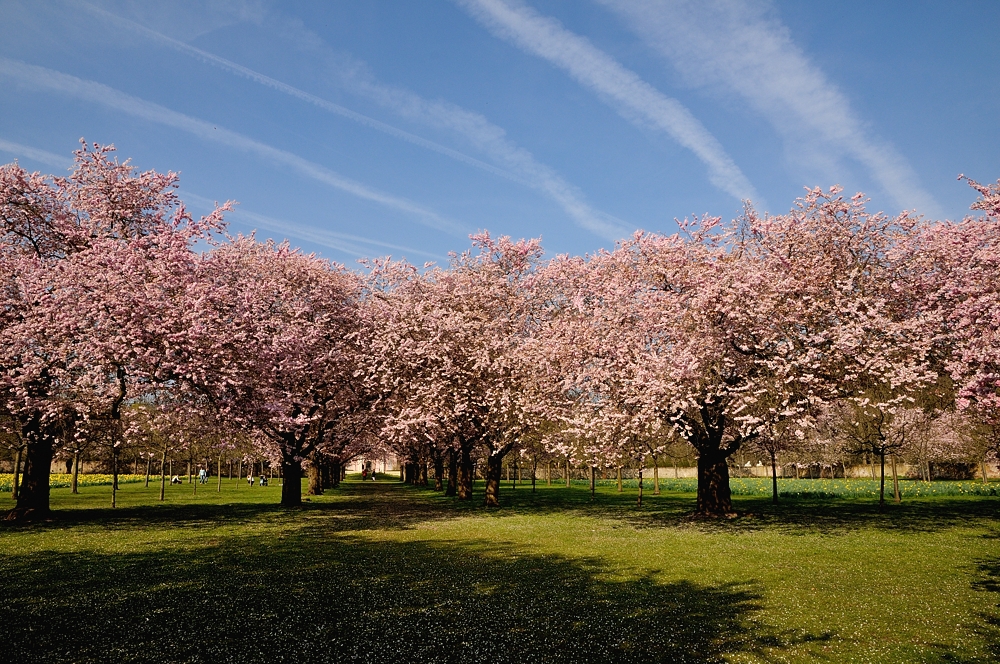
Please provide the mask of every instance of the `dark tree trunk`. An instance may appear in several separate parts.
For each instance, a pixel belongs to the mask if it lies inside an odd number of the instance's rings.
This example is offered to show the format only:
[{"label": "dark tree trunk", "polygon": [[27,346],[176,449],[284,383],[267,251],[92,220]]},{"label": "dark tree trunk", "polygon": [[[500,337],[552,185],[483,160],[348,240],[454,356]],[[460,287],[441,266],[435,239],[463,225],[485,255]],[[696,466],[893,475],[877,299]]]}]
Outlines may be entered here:
[{"label": "dark tree trunk", "polygon": [[537,459],[533,459],[532,466],[531,485],[532,483],[532,493],[536,493],[536,483],[537,469],[538,463]]},{"label": "dark tree trunk", "polygon": [[660,486],[658,470],[658,460],[654,455],[653,459],[654,463],[653,471],[654,485],[654,495],[660,495]]},{"label": "dark tree trunk", "polygon": [[342,466],[339,456],[334,459],[331,465],[331,472],[332,488],[338,488],[341,480]]},{"label": "dark tree trunk", "polygon": [[590,484],[591,500],[595,499],[596,481],[596,467],[592,466],[590,468]]},{"label": "dark tree trunk", "polygon": [[638,478],[638,491],[637,504],[640,508],[642,506],[643,490],[643,462],[641,459],[639,463]]},{"label": "dark tree trunk", "polygon": [[443,479],[444,473],[444,460],[442,454],[437,454],[434,458],[435,491],[442,491],[444,487]]},{"label": "dark tree trunk", "polygon": [[118,479],[118,452],[113,443],[112,448],[112,499],[111,504],[112,508],[116,508],[116,501],[118,486],[117,487]]},{"label": "dark tree trunk", "polygon": [[896,464],[896,457],[893,453],[891,460],[891,466],[893,482],[894,492],[894,502],[898,504],[901,502]]},{"label": "dark tree trunk", "polygon": [[324,490],[322,483],[322,462],[320,454],[314,451],[310,459],[311,462],[308,471],[308,495],[322,495]]},{"label": "dark tree trunk", "polygon": [[302,469],[300,462],[295,460],[294,457],[284,456],[282,460],[282,471],[283,481],[282,486],[281,505],[285,507],[297,507],[302,505],[301,488]]},{"label": "dark tree trunk", "polygon": [[[71,494],[78,494],[78,481],[79,475],[80,451],[78,448],[74,453],[72,470],[71,485]],[[148,465],[147,468],[147,479],[146,483],[148,487]]]},{"label": "dark tree trunk", "polygon": [[618,492],[621,493],[623,492],[623,479],[622,468],[619,464],[617,467],[617,482]]},{"label": "dark tree trunk", "polygon": [[565,485],[568,489],[571,485],[570,468],[570,462],[567,457],[565,464]]},{"label": "dark tree trunk", "polygon": [[778,489],[776,469],[776,453],[772,450],[770,452],[772,471],[772,504],[778,504]]},{"label": "dark tree trunk", "polygon": [[166,448],[164,448],[161,455],[160,480],[160,489],[159,498],[160,502],[163,502],[165,498],[166,454]]},{"label": "dark tree trunk", "polygon": [[460,453],[459,473],[458,500],[470,500],[473,495],[474,478],[473,476],[474,470],[470,450],[463,447]]},{"label": "dark tree trunk", "polygon": [[487,460],[486,484],[485,495],[485,505],[488,507],[499,507],[499,489],[502,476],[502,465],[503,457],[498,455],[491,454]]},{"label": "dark tree trunk", "polygon": [[880,459],[880,487],[879,504],[880,510],[884,507],[885,479],[885,452],[883,448],[879,453]]},{"label": "dark tree trunk", "polygon": [[428,486],[428,464],[426,460],[421,460],[418,464],[418,475],[417,484],[421,486]]},{"label": "dark tree trunk", "polygon": [[47,516],[50,509],[50,470],[53,457],[52,438],[43,430],[39,423],[35,425],[34,435],[24,437],[30,440],[25,447],[25,456],[23,473],[19,485],[16,507],[6,517],[11,520],[29,519]]},{"label": "dark tree trunk", "polygon": [[21,472],[22,458],[23,446],[19,446],[16,450],[15,455],[12,492],[12,500],[17,500],[19,495],[19,487]]},{"label": "dark tree trunk", "polygon": [[456,496],[458,491],[458,451],[451,448],[448,452],[448,478],[447,487],[445,493],[446,496]]},{"label": "dark tree trunk", "polygon": [[[147,460],[145,478],[145,483],[143,487],[148,488],[151,471],[151,455],[147,454]],[[221,478],[221,471],[220,476]]]},{"label": "dark tree trunk", "polygon": [[729,470],[726,456],[720,454],[712,455],[702,452],[698,459],[698,477],[697,514],[714,517],[727,516],[733,514],[731,499],[731,493],[729,483]]}]

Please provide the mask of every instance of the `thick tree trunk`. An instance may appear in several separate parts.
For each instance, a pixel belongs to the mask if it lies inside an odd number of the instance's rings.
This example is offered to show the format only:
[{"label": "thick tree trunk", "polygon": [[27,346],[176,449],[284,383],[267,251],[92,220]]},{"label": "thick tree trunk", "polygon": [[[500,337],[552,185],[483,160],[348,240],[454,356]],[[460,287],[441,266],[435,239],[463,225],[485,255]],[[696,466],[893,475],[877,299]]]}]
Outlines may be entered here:
[{"label": "thick tree trunk", "polygon": [[770,451],[771,458],[772,476],[772,500],[773,504],[778,504],[778,488],[776,470],[776,455],[774,451]]},{"label": "thick tree trunk", "polygon": [[418,462],[418,475],[417,484],[421,486],[428,486],[428,464],[425,459]]},{"label": "thick tree trunk", "polygon": [[342,465],[339,456],[333,460],[331,467],[331,479],[332,488],[338,488],[341,481]]},{"label": "thick tree trunk", "polygon": [[984,456],[981,462],[981,466],[982,478],[984,484],[988,484],[987,469],[986,460]]},{"label": "thick tree trunk", "polygon": [[302,505],[301,488],[302,469],[300,462],[291,457],[285,456],[282,460],[282,471],[283,481],[282,486],[281,505],[285,507],[297,507]]},{"label": "thick tree trunk", "polygon": [[733,515],[729,482],[729,470],[726,457],[720,454],[712,455],[702,452],[698,459],[698,477],[697,514],[715,517]]},{"label": "thick tree trunk", "polygon": [[485,505],[488,507],[499,507],[499,493],[500,483],[502,476],[502,465],[503,457],[495,455],[490,455],[487,460],[486,484],[485,495]]},{"label": "thick tree trunk", "polygon": [[448,476],[447,487],[445,493],[446,496],[456,496],[458,492],[459,479],[458,476],[458,451],[451,448],[448,452]]},{"label": "thick tree trunk", "polygon": [[474,477],[474,470],[470,450],[462,448],[460,452],[459,469],[458,500],[469,500],[473,497]]},{"label": "thick tree trunk", "polygon": [[319,453],[314,451],[310,458],[310,463],[308,471],[308,495],[322,495],[324,490],[322,484],[322,461]]},{"label": "thick tree trunk", "polygon": [[444,487],[444,459],[442,455],[439,454],[434,457],[435,491],[443,491]]},{"label": "thick tree trunk", "polygon": [[6,517],[11,520],[28,519],[47,516],[50,508],[50,469],[53,457],[52,439],[40,431],[25,447],[25,456],[23,474],[20,480],[16,507]]}]

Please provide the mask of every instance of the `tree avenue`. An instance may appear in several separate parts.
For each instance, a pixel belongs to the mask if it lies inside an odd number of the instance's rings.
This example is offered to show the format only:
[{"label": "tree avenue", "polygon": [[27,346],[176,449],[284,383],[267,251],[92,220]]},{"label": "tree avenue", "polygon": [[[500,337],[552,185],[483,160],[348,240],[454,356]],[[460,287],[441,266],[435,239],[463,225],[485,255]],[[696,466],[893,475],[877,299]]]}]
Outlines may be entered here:
[{"label": "tree avenue", "polygon": [[195,221],[176,197],[177,176],[140,171],[114,159],[113,148],[84,145],[68,178],[29,173],[13,163],[0,168],[0,275],[3,279],[0,352],[3,429],[18,455],[19,491],[11,519],[34,519],[48,512],[49,470],[55,455],[105,448],[116,474],[123,449],[141,445],[147,470],[165,476],[168,451],[219,469],[239,449],[250,465],[269,459],[283,476],[282,505],[299,506],[305,473],[312,494],[336,485],[350,459],[396,456],[409,483],[428,483],[465,501],[472,498],[476,475],[485,480],[484,504],[498,507],[504,470],[530,468],[532,484],[577,472],[595,483],[598,473],[638,471],[641,505],[642,469],[652,461],[658,491],[659,461],[690,454],[699,473],[696,513],[710,518],[733,515],[729,478],[737,456],[758,453],[770,463],[776,501],[778,456],[811,453],[869,464],[882,477],[903,457],[915,459],[930,478],[930,460],[973,459],[983,466],[1000,453],[1000,365],[996,351],[1000,324],[1000,185],[972,184],[977,215],[958,222],[932,222],[905,213],[894,217],[866,210],[863,196],[844,197],[838,188],[808,190],[786,215],[760,215],[750,204],[736,221],[709,217],[681,221],[674,236],[640,232],[593,256],[544,258],[540,242],[479,234],[444,267],[373,258],[356,271],[278,243],[225,234],[225,205]]}]

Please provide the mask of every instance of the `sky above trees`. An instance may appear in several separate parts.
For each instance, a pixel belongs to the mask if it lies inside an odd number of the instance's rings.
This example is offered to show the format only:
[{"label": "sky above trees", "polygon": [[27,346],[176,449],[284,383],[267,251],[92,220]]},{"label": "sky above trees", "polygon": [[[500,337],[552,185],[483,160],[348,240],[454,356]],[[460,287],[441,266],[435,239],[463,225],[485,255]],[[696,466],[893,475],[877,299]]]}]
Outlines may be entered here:
[{"label": "sky above trees", "polygon": [[43,4],[0,2],[0,163],[16,159],[27,169],[64,173],[79,139],[114,144],[140,168],[183,173],[181,196],[196,213],[207,213],[215,200],[241,203],[227,218],[234,230],[275,237],[339,261],[389,254],[421,263],[467,247],[469,234],[481,229],[516,237],[541,236],[549,253],[589,253],[641,228],[671,234],[675,218],[708,212],[731,218],[750,197],[760,209],[780,213],[808,186],[843,185],[847,193],[864,190],[873,200],[868,209],[914,209],[933,218],[961,218],[974,198],[958,173],[989,183],[999,176],[1000,48],[993,33],[1000,22],[1000,5],[992,2],[915,3],[661,2],[650,0],[445,0],[430,2],[241,3],[237,2],[56,2]]}]

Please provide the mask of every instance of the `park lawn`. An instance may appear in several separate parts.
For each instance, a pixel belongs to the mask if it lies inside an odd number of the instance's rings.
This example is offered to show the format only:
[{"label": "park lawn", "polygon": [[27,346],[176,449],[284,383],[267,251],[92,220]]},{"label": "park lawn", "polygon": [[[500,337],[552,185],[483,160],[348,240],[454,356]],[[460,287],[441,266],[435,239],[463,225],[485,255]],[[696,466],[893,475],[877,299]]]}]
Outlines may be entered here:
[{"label": "park lawn", "polygon": [[348,482],[292,511],[278,508],[279,486],[251,487],[227,479],[220,494],[215,484],[167,486],[167,502],[158,503],[158,485],[122,484],[116,510],[110,510],[110,486],[52,490],[56,520],[31,526],[0,527],[1,660],[54,661],[668,661],[991,662],[1000,660],[1000,521],[1000,498],[962,495],[913,499],[880,512],[869,500],[788,498],[775,508],[763,497],[735,496],[742,517],[724,522],[691,520],[692,493],[646,494],[643,507],[636,508],[634,488],[620,495],[613,486],[601,486],[594,501],[583,485],[503,488],[503,508],[492,511],[394,482]]}]

